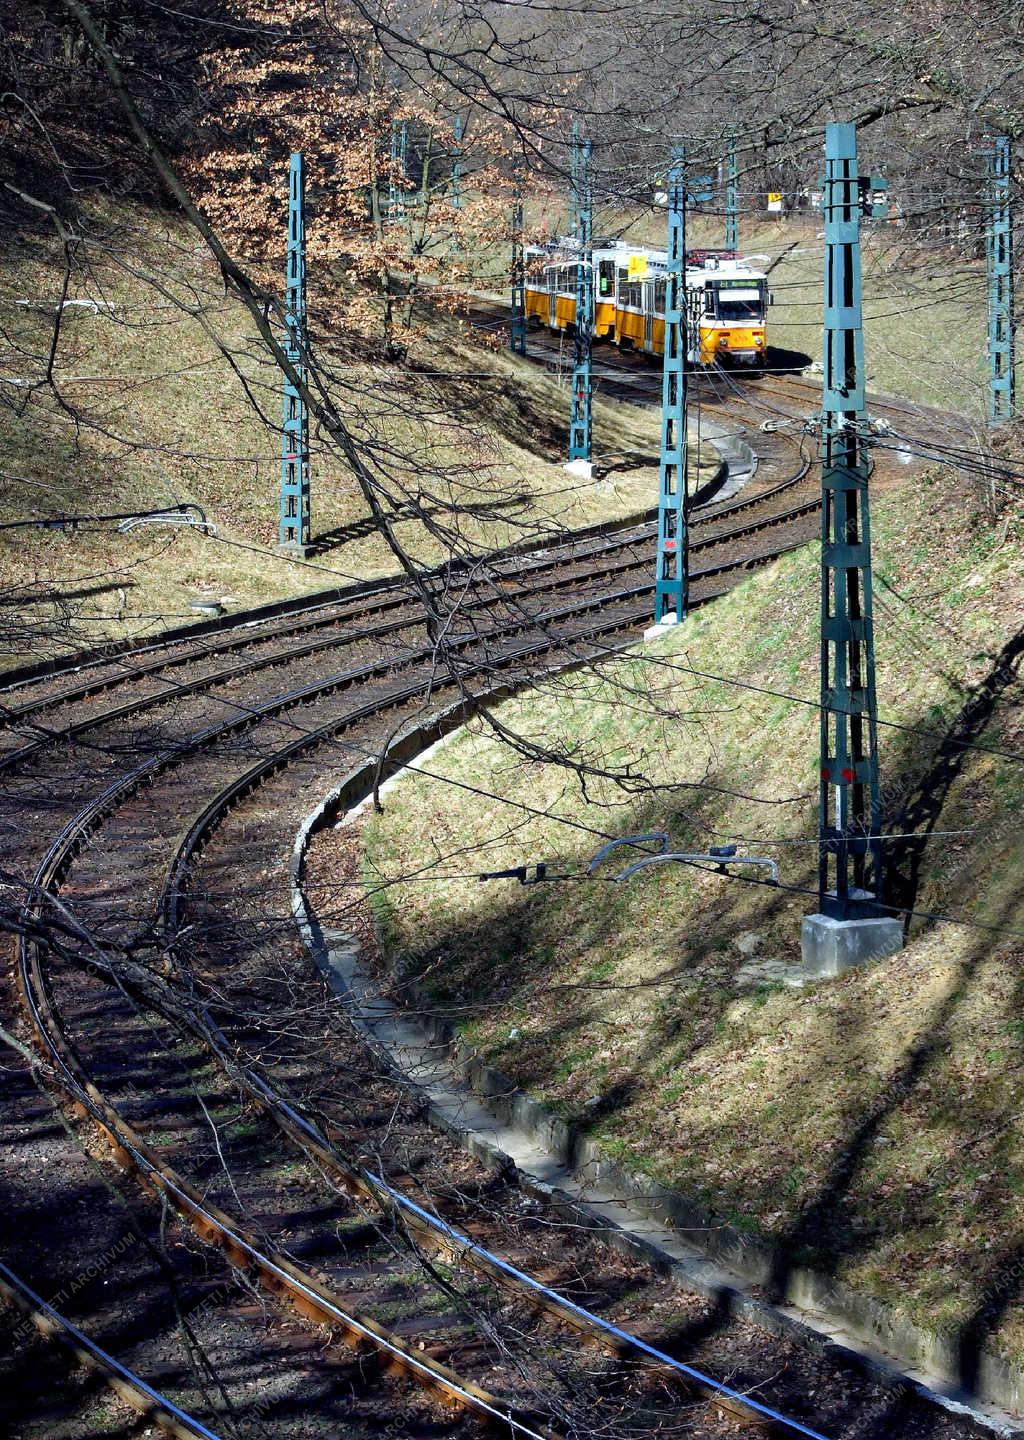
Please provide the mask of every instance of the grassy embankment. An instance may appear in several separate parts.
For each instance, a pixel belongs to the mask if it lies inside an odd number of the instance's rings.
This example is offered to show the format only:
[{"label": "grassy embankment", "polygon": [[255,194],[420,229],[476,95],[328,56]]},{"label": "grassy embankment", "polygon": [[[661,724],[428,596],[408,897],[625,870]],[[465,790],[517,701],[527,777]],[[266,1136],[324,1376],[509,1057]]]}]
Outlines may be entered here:
[{"label": "grassy embankment", "polygon": [[[900,227],[880,222],[866,222],[862,229],[862,248],[867,378],[871,390],[960,411],[980,421],[985,412],[986,283],[984,261],[964,261],[949,251],[915,246]],[[776,305],[767,313],[772,364],[782,364],[799,357],[820,363],[822,348],[824,242],[818,215],[777,220],[750,216],[741,224],[741,253],[768,270]],[[630,223],[610,221],[610,228],[632,242],[664,247],[664,218],[647,214]],[[697,215],[688,223],[688,244],[695,246],[722,245],[722,219]]]},{"label": "grassy embankment", "polygon": [[[519,758],[474,728],[434,756],[429,769],[551,814],[542,819],[438,781],[409,778],[395,787],[383,817],[366,822],[365,877],[417,876],[374,897],[379,930],[390,958],[418,978],[493,1063],[592,1133],[621,1160],[699,1198],[726,1220],[784,1243],[793,1259],[831,1268],[857,1288],[900,1306],[916,1322],[996,1339],[1016,1361],[1024,1360],[1020,1259],[1024,1252],[1024,993],[1021,980],[1024,763],[942,742],[951,733],[1024,755],[1024,728],[1015,658],[1023,645],[1024,577],[1021,513],[994,528],[972,513],[956,478],[916,480],[880,499],[875,520],[881,717],[920,729],[881,729],[888,829],[932,836],[921,849],[890,847],[895,880],[919,911],[945,911],[999,931],[917,921],[902,954],[841,979],[794,991],[782,981],[799,956],[800,916],[813,907],[818,745],[816,709],[705,677],[713,674],[814,701],[817,695],[817,547],[795,552],[600,679],[582,675],[505,705],[500,715],[512,729],[591,758],[632,764],[669,788],[644,798],[591,778],[586,801],[563,769]],[[765,889],[673,867],[650,871],[622,886],[607,884],[614,858],[597,879],[533,888],[440,877],[546,859],[555,871],[584,869],[600,838],[574,825],[620,834],[665,827],[680,850],[736,839],[742,852],[776,856],[784,883],[809,893]]]},{"label": "grassy embankment", "polygon": [[[194,237],[178,224],[127,211],[131,271],[94,249],[81,249],[68,296],[99,304],[65,308],[54,373],[61,396],[85,421],[81,423],[42,382],[61,282],[59,257],[47,241],[26,242],[4,256],[2,296],[6,337],[0,412],[0,479],[5,517],[15,519],[153,508],[187,500],[201,505],[218,530],[216,539],[180,530],[142,528],[122,537],[109,526],[75,533],[10,530],[0,538],[0,593],[23,612],[29,628],[11,625],[10,654],[0,656],[0,665],[111,636],[140,635],[190,620],[192,599],[229,597],[233,609],[395,570],[396,560],[367,523],[367,507],[340,459],[315,446],[313,472],[313,530],[319,551],[304,565],[275,555],[280,443],[275,426],[280,407],[277,372],[264,359],[250,319],[240,306],[224,299],[216,274]],[[412,360],[423,369],[453,373],[409,380],[405,372],[332,356],[346,371],[354,431],[371,444],[401,491],[414,495],[428,466],[448,474],[422,482],[431,499],[475,503],[517,495],[525,502],[505,520],[462,519],[460,529],[467,545],[503,544],[550,526],[574,527],[647,508],[656,492],[657,415],[603,399],[595,405],[595,448],[599,456],[626,457],[599,487],[581,485],[563,471],[568,391],[537,367],[492,347],[458,323],[445,321],[436,334],[416,340]],[[399,526],[402,541],[428,564],[444,558],[444,543],[410,522]],[[269,424],[256,414],[215,336],[227,345]]]}]

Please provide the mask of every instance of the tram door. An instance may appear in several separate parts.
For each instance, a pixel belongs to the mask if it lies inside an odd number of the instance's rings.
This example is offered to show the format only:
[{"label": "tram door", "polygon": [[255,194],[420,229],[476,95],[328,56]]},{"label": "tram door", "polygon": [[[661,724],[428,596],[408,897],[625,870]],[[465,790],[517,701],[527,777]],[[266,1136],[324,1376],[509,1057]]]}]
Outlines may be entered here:
[{"label": "tram door", "polygon": [[643,347],[645,352],[653,353],[654,313],[654,281],[644,281],[642,288],[642,300],[644,316],[644,330]]},{"label": "tram door", "polygon": [[702,363],[701,329],[702,319],[705,313],[704,294],[700,289],[688,287],[686,293],[686,314],[687,324],[686,347],[686,361],[692,365],[698,365]]},{"label": "tram door", "polygon": [[556,268],[552,267],[547,270],[549,294],[549,327],[553,329],[556,325],[556,308],[559,272]]}]

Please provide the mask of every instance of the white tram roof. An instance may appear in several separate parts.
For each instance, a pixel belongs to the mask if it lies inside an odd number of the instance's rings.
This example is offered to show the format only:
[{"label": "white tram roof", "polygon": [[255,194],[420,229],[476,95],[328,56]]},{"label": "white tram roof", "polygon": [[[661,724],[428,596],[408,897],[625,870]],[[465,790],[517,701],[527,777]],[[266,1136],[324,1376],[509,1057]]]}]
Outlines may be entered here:
[{"label": "white tram roof", "polygon": [[[743,257],[738,255],[695,248],[687,251],[686,273],[692,278],[702,276],[706,279],[735,277],[757,281],[766,278],[765,272],[749,264]],[[667,267],[668,257],[666,250],[657,251],[636,249],[632,253],[646,255],[649,268],[655,272],[662,271]]]},{"label": "white tram roof", "polygon": [[[696,249],[687,252],[687,276],[709,279],[716,277],[748,279],[755,282],[767,278],[764,271],[752,266],[740,256],[723,251]],[[594,245],[591,253],[595,263],[605,260],[613,260],[624,267],[632,256],[646,256],[649,270],[656,274],[666,269],[668,259],[667,250],[655,250],[618,240]],[[562,236],[545,244],[526,246],[524,253],[530,256],[546,255],[556,262],[571,264],[580,247],[575,236]]]}]

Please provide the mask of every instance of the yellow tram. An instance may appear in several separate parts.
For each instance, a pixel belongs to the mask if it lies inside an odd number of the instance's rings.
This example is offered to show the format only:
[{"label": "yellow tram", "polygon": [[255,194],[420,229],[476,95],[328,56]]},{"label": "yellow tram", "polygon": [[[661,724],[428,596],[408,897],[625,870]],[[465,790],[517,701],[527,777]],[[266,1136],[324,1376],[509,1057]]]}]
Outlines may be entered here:
[{"label": "yellow tram", "polygon": [[[765,312],[770,301],[766,275],[729,250],[695,250],[687,252],[685,269],[691,361],[706,365],[716,360],[764,366],[767,352]],[[641,249],[620,242],[592,249],[595,288],[595,338],[608,340],[625,348],[661,356],[664,348],[664,329],[666,252]],[[526,319],[558,331],[571,330],[575,323],[578,253],[572,241],[560,241],[551,245],[527,247]]]}]

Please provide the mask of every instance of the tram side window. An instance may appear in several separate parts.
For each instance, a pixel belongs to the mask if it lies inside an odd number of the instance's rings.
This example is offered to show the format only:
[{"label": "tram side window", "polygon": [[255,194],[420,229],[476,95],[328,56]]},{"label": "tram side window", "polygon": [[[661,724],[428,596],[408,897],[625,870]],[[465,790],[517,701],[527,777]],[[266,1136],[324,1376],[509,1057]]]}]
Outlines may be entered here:
[{"label": "tram side window", "polygon": [[655,282],[654,297],[654,313],[664,316],[666,308],[666,300],[667,284],[665,279],[660,279]]},{"label": "tram side window", "polygon": [[713,282],[707,282],[705,286],[704,307],[704,314],[712,317],[715,313],[715,295]]},{"label": "tram side window", "polygon": [[624,283],[620,280],[619,303],[621,307],[643,310],[643,287],[640,281],[628,281]]},{"label": "tram side window", "polygon": [[615,288],[615,271],[614,262],[610,260],[603,260],[599,262],[598,277],[598,294],[603,299],[609,299],[613,297]]}]

